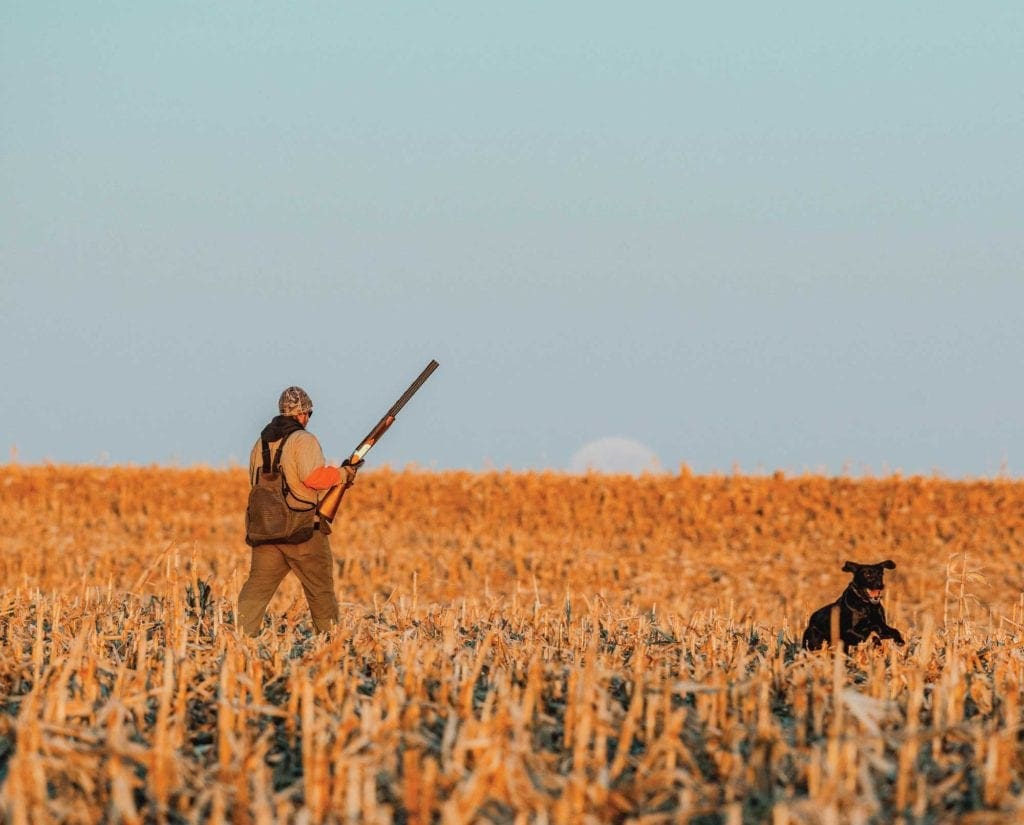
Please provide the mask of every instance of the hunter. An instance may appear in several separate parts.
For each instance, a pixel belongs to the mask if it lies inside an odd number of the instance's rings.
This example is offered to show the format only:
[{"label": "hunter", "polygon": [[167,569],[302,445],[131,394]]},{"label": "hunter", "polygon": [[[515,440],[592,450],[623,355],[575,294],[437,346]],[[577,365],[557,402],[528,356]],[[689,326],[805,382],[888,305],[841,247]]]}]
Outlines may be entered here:
[{"label": "hunter", "polygon": [[[317,438],[306,429],[313,412],[312,400],[302,388],[292,385],[281,393],[278,404],[279,413],[262,431],[251,452],[249,468],[252,488],[262,483],[284,503],[289,526],[285,535],[270,534],[253,541],[247,525],[247,540],[252,546],[250,573],[238,597],[238,625],[251,637],[259,634],[267,607],[278,586],[289,571],[293,571],[301,583],[316,631],[323,633],[337,623],[339,612],[333,577],[334,562],[327,533],[327,526],[317,515],[317,505],[324,492],[340,483],[353,484],[359,465],[328,466]],[[261,481],[266,472],[277,469],[284,478],[271,484]],[[250,494],[250,512],[254,500]]]}]

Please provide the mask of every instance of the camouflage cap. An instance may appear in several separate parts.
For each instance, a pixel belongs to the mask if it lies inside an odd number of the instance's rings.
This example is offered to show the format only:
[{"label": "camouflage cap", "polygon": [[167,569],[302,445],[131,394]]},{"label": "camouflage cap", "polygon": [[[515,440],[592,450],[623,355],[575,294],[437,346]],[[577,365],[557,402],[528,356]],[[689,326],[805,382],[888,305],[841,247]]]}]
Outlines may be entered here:
[{"label": "camouflage cap", "polygon": [[278,405],[280,414],[290,416],[306,413],[311,413],[313,408],[312,402],[308,394],[301,388],[297,386],[292,386],[285,389],[281,394]]}]

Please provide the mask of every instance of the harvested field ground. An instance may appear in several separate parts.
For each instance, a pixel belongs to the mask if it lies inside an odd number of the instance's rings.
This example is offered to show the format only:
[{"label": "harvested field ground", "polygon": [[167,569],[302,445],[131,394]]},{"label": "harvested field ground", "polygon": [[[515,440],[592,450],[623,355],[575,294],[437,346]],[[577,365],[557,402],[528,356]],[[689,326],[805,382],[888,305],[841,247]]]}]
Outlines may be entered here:
[{"label": "harvested field ground", "polygon": [[[331,636],[314,637],[298,583],[290,576],[270,606],[272,626],[256,641],[239,637],[232,624],[234,601],[249,566],[241,528],[247,485],[244,470],[5,466],[0,471],[0,815],[3,822],[385,822],[1007,823],[1024,821],[1024,765],[1021,706],[1024,699],[1024,483],[1008,480],[953,482],[938,479],[708,476],[576,477],[552,474],[365,472],[347,497],[332,539],[343,618]],[[798,640],[810,611],[837,597],[848,580],[842,561],[876,562],[890,557],[898,566],[887,574],[886,616],[908,639],[905,648],[861,646],[849,655],[802,652]]]}]

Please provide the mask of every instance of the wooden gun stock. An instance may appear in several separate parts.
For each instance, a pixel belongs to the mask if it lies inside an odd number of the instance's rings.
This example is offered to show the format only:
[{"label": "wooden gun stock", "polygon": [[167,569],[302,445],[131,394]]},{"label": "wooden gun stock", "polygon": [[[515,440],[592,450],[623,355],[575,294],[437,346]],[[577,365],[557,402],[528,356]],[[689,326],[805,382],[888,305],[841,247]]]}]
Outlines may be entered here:
[{"label": "wooden gun stock", "polygon": [[[354,465],[362,461],[368,452],[394,422],[399,412],[440,364],[435,360],[431,360],[427,366],[361,442],[344,463]],[[318,506],[318,512],[322,520],[329,523],[335,518],[345,493],[350,485],[345,482],[328,489]]]}]

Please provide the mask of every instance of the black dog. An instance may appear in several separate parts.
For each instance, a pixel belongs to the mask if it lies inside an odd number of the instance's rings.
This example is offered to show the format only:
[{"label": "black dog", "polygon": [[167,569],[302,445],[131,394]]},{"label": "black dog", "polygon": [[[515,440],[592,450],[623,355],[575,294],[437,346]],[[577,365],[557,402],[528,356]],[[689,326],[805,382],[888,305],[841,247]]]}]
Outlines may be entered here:
[{"label": "black dog", "polygon": [[841,570],[853,573],[853,580],[836,601],[820,608],[812,614],[802,639],[803,647],[809,650],[816,650],[831,640],[831,612],[838,609],[839,637],[845,648],[855,646],[866,640],[872,633],[876,634],[875,644],[879,644],[879,639],[892,639],[899,645],[904,645],[904,640],[900,632],[886,623],[883,606],[880,601],[884,587],[883,578],[884,569],[895,569],[895,563],[889,559],[880,563],[868,565],[847,561]]}]

